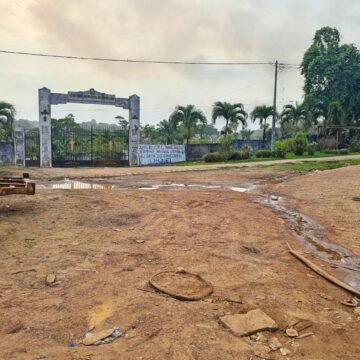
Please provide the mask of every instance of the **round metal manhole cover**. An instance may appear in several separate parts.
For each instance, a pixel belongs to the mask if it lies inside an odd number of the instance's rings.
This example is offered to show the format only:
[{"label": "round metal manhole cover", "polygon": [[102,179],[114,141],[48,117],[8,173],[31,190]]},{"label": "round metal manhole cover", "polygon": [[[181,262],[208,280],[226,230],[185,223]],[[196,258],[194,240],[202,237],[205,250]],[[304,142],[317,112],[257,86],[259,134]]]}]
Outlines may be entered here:
[{"label": "round metal manhole cover", "polygon": [[199,300],[209,295],[213,292],[213,288],[211,284],[206,281],[199,275],[190,273],[185,271],[177,272],[168,271],[166,272],[162,272],[157,274],[150,279],[149,283],[158,290],[167,294],[175,298],[182,300]]}]

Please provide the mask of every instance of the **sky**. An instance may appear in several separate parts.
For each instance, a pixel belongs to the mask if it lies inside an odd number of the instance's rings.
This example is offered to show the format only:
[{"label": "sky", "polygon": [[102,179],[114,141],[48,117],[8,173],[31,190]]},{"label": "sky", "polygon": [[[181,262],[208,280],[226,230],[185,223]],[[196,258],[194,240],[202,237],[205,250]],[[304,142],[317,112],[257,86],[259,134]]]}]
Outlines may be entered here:
[{"label": "sky", "polygon": [[[57,0],[0,0],[0,50],[30,52],[92,57],[179,61],[232,62],[273,62],[277,60],[283,63],[300,64],[305,51],[310,45],[315,32],[323,26],[337,27],[342,35],[342,41],[360,46],[360,5],[358,0],[221,0]],[[127,97],[135,93],[141,97],[141,123],[154,125],[168,118],[176,105],[194,104],[204,112],[210,121],[212,103],[216,101],[241,102],[249,113],[255,105],[266,104],[271,106],[273,99],[274,67],[269,65],[253,66],[207,66],[140,64],[97,62],[33,57],[0,53],[0,99],[15,104],[17,111],[17,117],[32,120],[38,120],[38,89],[45,86],[54,92],[81,91],[91,88],[120,97]],[[98,122],[116,123],[115,115],[129,116],[126,110],[109,106],[78,104],[52,105],[52,117],[61,117],[73,112],[78,123],[94,119]],[[284,104],[302,100],[303,79],[298,69],[285,69],[279,72],[278,95],[278,105],[280,110]]]}]

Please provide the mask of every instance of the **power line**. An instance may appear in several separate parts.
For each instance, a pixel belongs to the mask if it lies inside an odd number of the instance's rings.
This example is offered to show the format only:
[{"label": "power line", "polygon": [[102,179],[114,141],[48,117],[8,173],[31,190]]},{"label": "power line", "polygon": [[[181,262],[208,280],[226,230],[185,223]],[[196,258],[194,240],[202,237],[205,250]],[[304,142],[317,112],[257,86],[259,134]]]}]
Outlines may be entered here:
[{"label": "power line", "polygon": [[[275,62],[213,62],[191,61],[173,61],[151,60],[129,59],[102,58],[96,57],[73,56],[65,55],[50,54],[40,53],[36,53],[15,51],[1,50],[0,49],[0,53],[7,54],[30,56],[65,59],[82,60],[96,61],[115,62],[132,63],[155,64],[185,65],[218,65],[237,66],[244,65],[242,66],[259,65],[275,65]],[[299,66],[294,64],[281,64],[279,65],[288,66]]]}]

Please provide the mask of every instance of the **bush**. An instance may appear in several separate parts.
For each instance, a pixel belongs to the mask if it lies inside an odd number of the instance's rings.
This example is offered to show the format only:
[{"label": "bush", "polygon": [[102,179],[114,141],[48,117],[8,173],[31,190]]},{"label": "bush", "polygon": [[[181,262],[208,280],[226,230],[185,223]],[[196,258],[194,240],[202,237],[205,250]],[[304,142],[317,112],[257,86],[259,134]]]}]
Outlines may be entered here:
[{"label": "bush", "polygon": [[307,148],[308,143],[306,134],[304,132],[300,131],[296,133],[295,140],[295,149],[294,153],[297,155],[303,155]]},{"label": "bush", "polygon": [[348,150],[350,149],[345,148],[341,149],[337,150],[338,149],[332,150],[326,150],[322,151],[326,154],[333,155],[347,155],[351,152]]},{"label": "bush", "polygon": [[296,148],[296,144],[295,139],[294,137],[287,139],[287,151],[290,152],[294,153]]},{"label": "bush", "polygon": [[307,146],[307,151],[308,155],[314,155],[317,147],[317,143],[315,142],[311,142],[313,143],[309,143]]},{"label": "bush", "polygon": [[224,155],[224,156],[228,158],[230,155],[232,151],[232,140],[230,136],[222,136],[224,137],[220,138],[220,153]]},{"label": "bush", "polygon": [[333,137],[325,137],[327,138],[322,138],[319,140],[318,141],[317,146],[317,150],[321,151],[328,150],[333,150],[337,148],[337,142],[335,138]]},{"label": "bush", "polygon": [[268,158],[272,157],[272,151],[267,149],[261,149],[263,150],[258,150],[255,155],[258,158]]},{"label": "bush", "polygon": [[229,160],[242,160],[249,159],[251,156],[251,148],[246,146],[239,151],[232,152],[229,157]]},{"label": "bush", "polygon": [[353,152],[360,152],[360,136],[356,136],[358,137],[353,137],[350,142],[350,150]]},{"label": "bush", "polygon": [[346,148],[345,148],[338,150],[338,154],[341,155],[348,155],[350,152],[350,150]]},{"label": "bush", "polygon": [[219,162],[226,161],[227,159],[227,157],[223,154],[219,152],[211,152],[209,153],[208,153],[203,156],[203,160],[206,162]]},{"label": "bush", "polygon": [[288,143],[286,140],[279,140],[274,142],[274,150],[273,152],[275,157],[278,158],[286,158]]}]

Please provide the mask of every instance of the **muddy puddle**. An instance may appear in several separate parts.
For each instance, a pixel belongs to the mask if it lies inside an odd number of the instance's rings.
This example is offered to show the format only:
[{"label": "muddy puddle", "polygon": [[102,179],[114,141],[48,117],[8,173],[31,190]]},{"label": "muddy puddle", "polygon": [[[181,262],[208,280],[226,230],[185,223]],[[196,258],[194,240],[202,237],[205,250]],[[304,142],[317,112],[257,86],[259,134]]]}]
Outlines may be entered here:
[{"label": "muddy puddle", "polygon": [[298,241],[306,253],[311,254],[330,264],[331,267],[341,269],[343,274],[342,280],[356,289],[360,290],[360,257],[352,253],[349,249],[330,242],[324,235],[325,229],[313,219],[299,212],[288,205],[285,199],[281,197],[265,195],[263,193],[263,198],[258,201],[270,207],[280,216],[284,219],[293,237]]},{"label": "muddy puddle", "polygon": [[136,189],[146,191],[165,189],[190,189],[194,188],[201,189],[228,189],[232,191],[244,193],[252,190],[256,186],[252,185],[248,185],[243,187],[222,185],[204,184],[196,184],[178,183],[166,182],[156,183],[153,181],[142,182],[138,183],[134,182],[125,184],[120,182],[109,183],[101,182],[88,182],[77,180],[64,179],[60,181],[42,182],[37,183],[37,189],[40,190],[46,189],[59,190],[119,190]]}]

